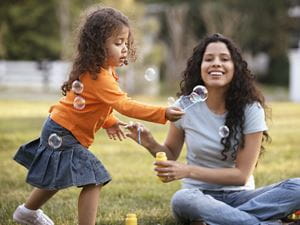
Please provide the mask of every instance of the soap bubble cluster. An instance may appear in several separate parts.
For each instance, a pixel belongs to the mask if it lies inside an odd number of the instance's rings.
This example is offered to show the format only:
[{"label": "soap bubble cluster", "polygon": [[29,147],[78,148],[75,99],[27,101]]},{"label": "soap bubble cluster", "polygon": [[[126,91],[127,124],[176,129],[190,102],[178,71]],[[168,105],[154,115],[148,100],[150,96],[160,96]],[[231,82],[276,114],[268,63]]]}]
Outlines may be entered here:
[{"label": "soap bubble cluster", "polygon": [[76,81],[73,81],[71,90],[77,95],[74,99],[73,102],[73,107],[78,110],[81,110],[85,108],[85,100],[82,96],[78,95],[81,94],[83,92],[84,86],[79,80],[74,80]]},{"label": "soap bubble cluster", "polygon": [[179,100],[180,105],[183,110],[186,110],[195,104],[199,102],[202,102],[206,100],[208,96],[208,92],[205,86],[199,85],[197,86],[195,86],[192,93],[190,95],[186,96],[181,96],[180,101]]}]

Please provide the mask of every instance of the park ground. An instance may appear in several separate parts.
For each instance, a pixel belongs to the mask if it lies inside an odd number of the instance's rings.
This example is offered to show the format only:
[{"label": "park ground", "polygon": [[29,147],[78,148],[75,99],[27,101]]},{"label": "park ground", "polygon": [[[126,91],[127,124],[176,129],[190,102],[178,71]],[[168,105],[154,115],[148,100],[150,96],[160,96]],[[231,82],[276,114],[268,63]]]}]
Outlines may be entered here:
[{"label": "park ground", "polygon": [[[161,183],[154,174],[153,167],[153,159],[147,151],[132,141],[128,139],[121,142],[108,139],[104,131],[99,131],[91,150],[106,166],[113,178],[112,182],[103,188],[101,193],[99,211],[97,217],[97,225],[124,225],[124,219],[127,213],[136,213],[140,225],[171,225],[175,224],[170,212],[169,202],[173,193],[180,188],[180,182],[178,181],[167,184]],[[41,126],[48,113],[49,106],[55,102],[56,98],[41,98],[37,94],[37,98],[16,100],[12,98],[0,98],[0,204],[0,225],[13,225],[12,214],[17,205],[24,202],[33,187],[25,183],[26,169],[16,163],[12,159],[18,146],[30,140],[39,136]],[[273,143],[266,145],[266,151],[260,159],[255,172],[255,178],[257,187],[270,184],[288,178],[300,176],[300,104],[282,101],[272,101],[268,103],[272,111],[272,120],[268,121],[269,130]],[[44,206],[43,210],[59,225],[71,225],[76,224],[77,204],[77,199],[80,189],[76,188],[71,188],[61,191]],[[168,126],[158,125],[146,122],[145,124],[159,141],[164,141]],[[150,103],[161,105],[167,104],[165,98],[139,96],[138,99]],[[185,153],[184,149],[179,160],[184,162]],[[129,122],[131,119],[119,115],[122,120]]]}]

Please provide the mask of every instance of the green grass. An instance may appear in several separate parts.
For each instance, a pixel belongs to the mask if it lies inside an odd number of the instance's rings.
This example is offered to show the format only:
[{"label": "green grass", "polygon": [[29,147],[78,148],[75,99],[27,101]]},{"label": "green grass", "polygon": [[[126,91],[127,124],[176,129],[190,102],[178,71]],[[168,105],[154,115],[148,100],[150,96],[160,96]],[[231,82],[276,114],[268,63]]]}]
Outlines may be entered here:
[{"label": "green grass", "polygon": [[[90,149],[106,166],[113,178],[112,182],[103,188],[101,193],[99,211],[97,217],[97,225],[123,225],[126,214],[132,212],[137,214],[140,225],[170,225],[174,223],[170,213],[169,203],[172,195],[180,186],[180,182],[165,184],[161,183],[153,173],[153,159],[147,151],[128,139],[121,142],[116,142],[108,139],[104,131],[99,131],[94,144]],[[9,225],[13,224],[11,217],[16,206],[24,201],[33,187],[25,183],[26,169],[14,162],[12,158],[19,145],[39,136],[41,126],[48,113],[48,108],[54,102],[48,101],[44,102],[34,101],[0,100],[0,204],[0,224]],[[273,119],[269,126],[273,142],[267,146],[267,150],[261,159],[255,173],[257,186],[266,185],[283,179],[300,175],[300,105],[291,103],[274,103],[270,104],[273,109]],[[57,225],[67,225],[76,224],[77,200],[80,189],[76,188],[70,188],[61,191],[42,207]],[[154,136],[160,141],[164,140],[168,126],[145,123],[153,132]],[[162,99],[139,98],[148,102],[165,103]],[[185,150],[179,160],[184,161]],[[120,116],[126,122],[132,119]]]}]

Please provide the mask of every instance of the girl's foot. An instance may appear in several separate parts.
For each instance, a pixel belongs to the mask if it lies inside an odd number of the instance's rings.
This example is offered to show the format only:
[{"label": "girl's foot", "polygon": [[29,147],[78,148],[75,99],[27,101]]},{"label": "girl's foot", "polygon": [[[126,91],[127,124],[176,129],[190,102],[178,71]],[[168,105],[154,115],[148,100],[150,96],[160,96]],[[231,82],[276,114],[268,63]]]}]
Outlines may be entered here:
[{"label": "girl's foot", "polygon": [[54,223],[47,215],[43,213],[43,211],[39,209],[37,210],[33,210],[27,209],[23,204],[19,206],[18,206],[13,215],[13,220],[18,223],[20,224],[27,225],[54,225]]}]

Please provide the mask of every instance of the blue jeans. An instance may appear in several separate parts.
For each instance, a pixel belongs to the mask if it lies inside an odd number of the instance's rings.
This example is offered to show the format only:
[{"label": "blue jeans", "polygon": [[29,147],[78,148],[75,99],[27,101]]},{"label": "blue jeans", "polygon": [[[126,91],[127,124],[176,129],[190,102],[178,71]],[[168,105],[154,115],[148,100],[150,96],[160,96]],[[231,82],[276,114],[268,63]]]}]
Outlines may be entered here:
[{"label": "blue jeans", "polygon": [[196,189],[183,189],[176,192],[173,197],[171,203],[174,216],[181,224],[189,224],[196,221],[202,221],[210,225],[282,225],[280,219],[290,214],[296,210],[300,209],[300,178],[296,178],[292,179],[289,179],[282,182],[264,187],[254,190],[230,191],[212,191]]}]

